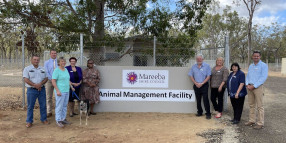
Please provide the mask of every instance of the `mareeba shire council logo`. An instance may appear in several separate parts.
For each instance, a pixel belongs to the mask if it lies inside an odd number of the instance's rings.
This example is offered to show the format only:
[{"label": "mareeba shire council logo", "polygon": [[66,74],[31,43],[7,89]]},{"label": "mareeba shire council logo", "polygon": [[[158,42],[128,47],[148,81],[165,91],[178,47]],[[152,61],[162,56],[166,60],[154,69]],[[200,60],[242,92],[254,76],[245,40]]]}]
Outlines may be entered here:
[{"label": "mareeba shire council logo", "polygon": [[137,82],[137,74],[134,72],[129,72],[131,73],[127,73],[127,79],[128,83],[133,84]]}]

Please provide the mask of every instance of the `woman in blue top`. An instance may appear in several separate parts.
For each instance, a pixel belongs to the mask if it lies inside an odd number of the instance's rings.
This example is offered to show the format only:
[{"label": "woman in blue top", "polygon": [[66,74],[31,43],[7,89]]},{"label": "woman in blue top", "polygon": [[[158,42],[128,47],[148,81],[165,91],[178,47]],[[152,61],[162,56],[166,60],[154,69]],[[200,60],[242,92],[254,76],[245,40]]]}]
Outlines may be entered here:
[{"label": "woman in blue top", "polygon": [[58,63],[58,67],[54,70],[52,77],[52,83],[55,89],[55,96],[56,102],[55,115],[56,123],[60,128],[64,127],[64,124],[68,124],[70,123],[66,120],[67,106],[69,98],[69,94],[70,86],[74,92],[74,88],[70,85],[70,76],[66,68],[65,67],[66,61],[63,57],[59,57],[57,63]]},{"label": "woman in blue top", "polygon": [[234,124],[238,124],[240,121],[244,103],[245,97],[247,94],[246,88],[245,85],[245,74],[240,69],[240,67],[238,63],[233,63],[230,70],[233,71],[228,77],[227,84],[228,94],[230,97],[231,103],[233,107],[234,117],[231,121]]},{"label": "woman in blue top", "polygon": [[[69,60],[70,64],[71,65],[66,67],[67,71],[68,70],[70,77],[70,81],[71,85],[75,88],[75,92],[78,97],[79,98],[81,83],[82,85],[82,70],[81,68],[76,66],[77,60],[75,57],[71,57]],[[74,95],[73,94],[71,90],[70,89],[69,98],[69,116],[72,117],[75,115],[79,115],[74,112],[74,107],[75,103],[74,101],[75,99],[78,100],[76,96]]]}]

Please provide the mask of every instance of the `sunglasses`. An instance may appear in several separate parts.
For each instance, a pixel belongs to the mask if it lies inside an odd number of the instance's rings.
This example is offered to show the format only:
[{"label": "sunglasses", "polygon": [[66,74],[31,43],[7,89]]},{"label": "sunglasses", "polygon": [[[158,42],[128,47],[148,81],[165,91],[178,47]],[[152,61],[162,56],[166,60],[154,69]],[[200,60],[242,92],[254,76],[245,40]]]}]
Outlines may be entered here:
[{"label": "sunglasses", "polygon": [[92,63],[86,63],[89,64],[94,64]]}]

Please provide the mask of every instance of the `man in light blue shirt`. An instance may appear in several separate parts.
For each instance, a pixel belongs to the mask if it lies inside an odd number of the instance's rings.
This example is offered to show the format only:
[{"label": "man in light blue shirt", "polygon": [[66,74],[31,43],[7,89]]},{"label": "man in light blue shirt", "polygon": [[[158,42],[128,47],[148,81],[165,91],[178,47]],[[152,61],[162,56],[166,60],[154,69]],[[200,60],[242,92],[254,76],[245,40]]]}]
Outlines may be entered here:
[{"label": "man in light blue shirt", "polygon": [[45,61],[44,66],[46,73],[47,71],[48,80],[46,84],[46,88],[47,102],[47,117],[51,117],[52,116],[53,100],[53,92],[54,88],[52,84],[52,76],[54,69],[58,67],[57,61],[56,57],[57,59],[57,54],[56,50],[50,50],[50,56],[51,58],[49,60]]},{"label": "man in light blue shirt", "polygon": [[201,105],[201,99],[203,96],[203,100],[206,113],[206,119],[211,119],[210,108],[210,106],[208,96],[208,90],[209,84],[208,82],[210,78],[211,74],[211,70],[210,66],[206,63],[203,62],[203,56],[201,55],[197,55],[196,58],[197,63],[194,65],[193,65],[188,74],[190,77],[190,78],[194,84],[193,88],[195,92],[197,104],[197,111],[198,109],[196,116],[202,116],[203,111]]},{"label": "man in light blue shirt", "polygon": [[25,83],[26,88],[27,86],[27,104],[28,102],[27,108],[27,112],[26,127],[29,128],[32,126],[33,120],[33,116],[34,106],[37,98],[40,106],[40,120],[41,120],[43,124],[50,124],[47,120],[46,103],[46,95],[45,88],[44,84],[46,83],[48,79],[44,68],[40,66],[39,67],[40,57],[36,55],[33,55],[31,59],[31,65],[27,67],[25,67],[23,72],[23,76]]},{"label": "man in light blue shirt", "polygon": [[[246,83],[248,94],[248,100],[250,108],[249,115],[249,121],[244,125],[249,126],[251,126],[255,124],[254,129],[262,129],[264,126],[264,109],[263,105],[264,87],[263,85],[266,80],[268,76],[268,68],[267,64],[266,64],[260,60],[262,54],[258,51],[254,51],[252,56],[253,62],[249,67],[248,72],[246,79]],[[258,114],[256,121],[256,109]]]}]

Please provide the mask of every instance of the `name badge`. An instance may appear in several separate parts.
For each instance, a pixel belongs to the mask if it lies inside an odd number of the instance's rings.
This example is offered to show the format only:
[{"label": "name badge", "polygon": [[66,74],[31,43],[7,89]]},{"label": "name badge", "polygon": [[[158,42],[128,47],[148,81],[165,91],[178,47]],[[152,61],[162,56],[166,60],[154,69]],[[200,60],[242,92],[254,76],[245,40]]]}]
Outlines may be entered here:
[{"label": "name badge", "polygon": [[221,71],[216,71],[219,72]]},{"label": "name badge", "polygon": [[202,71],[203,71],[203,69],[199,69]]},{"label": "name badge", "polygon": [[69,71],[72,72],[74,71]]}]

